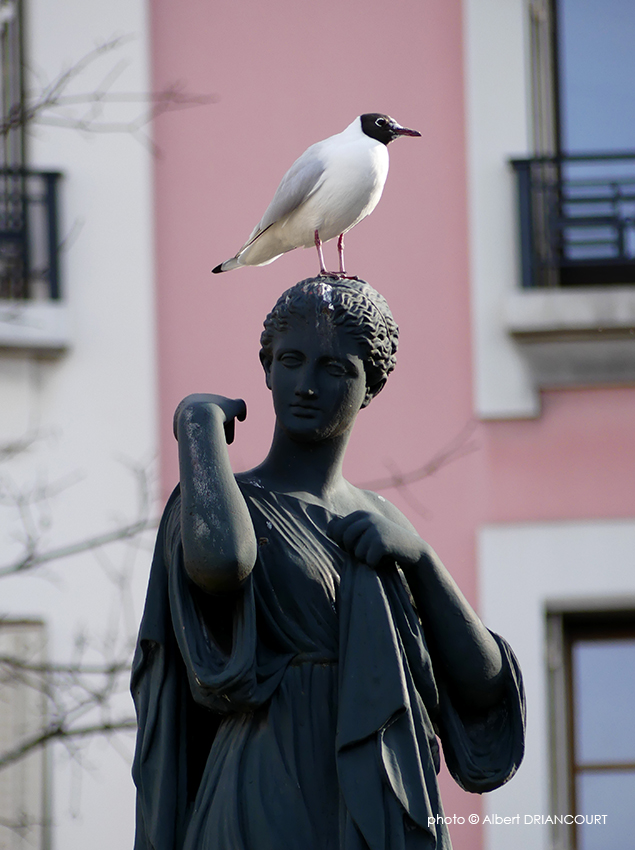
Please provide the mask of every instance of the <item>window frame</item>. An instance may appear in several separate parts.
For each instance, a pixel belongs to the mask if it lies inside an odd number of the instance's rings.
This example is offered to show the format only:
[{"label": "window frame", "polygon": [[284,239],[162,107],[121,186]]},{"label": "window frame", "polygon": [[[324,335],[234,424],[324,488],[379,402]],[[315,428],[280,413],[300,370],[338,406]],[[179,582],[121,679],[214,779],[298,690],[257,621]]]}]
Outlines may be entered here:
[{"label": "window frame", "polygon": [[[578,773],[614,769],[635,770],[635,761],[616,764],[610,762],[594,764],[592,769],[576,763],[575,750],[575,711],[574,707],[572,650],[575,643],[582,640],[607,641],[626,637],[635,639],[635,607],[627,606],[623,600],[616,600],[613,604],[602,599],[600,608],[592,604],[580,607],[559,605],[548,607],[546,619],[550,746],[551,805],[553,815],[577,814],[576,781]],[[570,825],[555,823],[553,827],[554,846],[566,850],[578,850],[576,824]]]},{"label": "window frame", "polygon": [[[47,627],[41,619],[0,617],[0,748],[6,751],[41,733],[47,719],[47,702],[45,696],[47,685],[46,661]],[[5,766],[2,771],[2,787],[12,789],[12,797],[3,799],[4,822],[0,823],[0,844],[9,839],[11,847],[28,849],[35,847],[45,850],[51,848],[51,785],[49,777],[50,762],[48,746],[44,745],[31,751]]]}]

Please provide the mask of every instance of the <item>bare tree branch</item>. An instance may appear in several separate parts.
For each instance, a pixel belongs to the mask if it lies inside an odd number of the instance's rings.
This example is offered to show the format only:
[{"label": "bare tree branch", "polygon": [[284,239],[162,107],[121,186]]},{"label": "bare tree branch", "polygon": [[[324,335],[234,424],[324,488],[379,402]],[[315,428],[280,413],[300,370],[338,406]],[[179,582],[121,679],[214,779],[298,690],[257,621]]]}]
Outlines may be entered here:
[{"label": "bare tree branch", "polygon": [[0,446],[0,463],[10,460],[15,457],[24,453],[39,439],[38,433],[29,433],[20,438],[6,443]]},{"label": "bare tree branch", "polygon": [[48,743],[57,740],[75,740],[100,735],[107,735],[122,731],[136,729],[136,720],[132,718],[125,718],[119,721],[100,723],[74,728],[66,728],[63,723],[48,726],[37,734],[27,739],[13,749],[4,752],[0,758],[0,770],[22,759],[30,753],[41,748]]},{"label": "bare tree branch", "polygon": [[158,527],[158,520],[150,519],[136,522],[129,525],[117,528],[112,531],[41,553],[30,551],[23,557],[0,568],[0,578],[29,570],[47,563],[103,547],[113,542],[136,538],[141,532]]},{"label": "bare tree branch", "polygon": [[20,837],[24,837],[25,833],[31,828],[35,826],[42,826],[42,820],[31,818],[24,812],[18,812],[18,819],[10,820],[0,817],[0,827],[8,829],[15,833]]},{"label": "bare tree branch", "polygon": [[[163,113],[216,102],[218,98],[213,94],[194,94],[187,92],[183,84],[176,82],[157,92],[114,92],[110,90],[127,65],[123,60],[117,63],[94,89],[83,93],[69,93],[68,88],[102,57],[119,49],[130,40],[129,35],[108,40],[90,51],[52,81],[44,84],[38,91],[29,94],[23,103],[15,104],[0,123],[0,136],[5,136],[14,130],[34,125],[49,125],[93,133],[135,133]],[[146,104],[147,108],[129,120],[107,120],[103,118],[104,108],[110,104]]]},{"label": "bare tree branch", "polygon": [[[47,549],[43,539],[52,521],[54,497],[69,484],[68,480],[52,483],[39,479],[29,486],[17,485],[8,473],[0,477],[0,506],[13,512],[7,538],[19,547],[19,555],[0,567],[0,578],[30,573],[40,566],[56,564],[74,556],[91,553],[112,586],[103,636],[98,641],[83,632],[77,635],[74,648],[62,659],[49,662],[41,659],[43,640],[32,657],[20,654],[22,643],[3,643],[0,658],[0,687],[12,703],[12,688],[17,688],[20,698],[28,696],[28,722],[22,739],[13,740],[0,756],[0,769],[15,767],[22,759],[55,741],[66,745],[69,755],[80,764],[80,743],[97,736],[109,736],[116,743],[116,733],[135,729],[136,723],[119,701],[128,688],[128,673],[135,639],[136,623],[131,589],[133,561],[144,538],[144,532],[157,527],[145,469],[129,464],[137,480],[140,498],[135,520],[117,518],[113,530]],[[177,81],[156,92],[120,91],[115,90],[129,63],[116,54],[131,38],[123,37],[104,41],[50,81],[40,79],[23,100],[0,118],[0,139],[15,131],[44,126],[64,128],[90,134],[128,133],[154,148],[143,128],[163,113],[214,103],[218,98],[211,94],[193,94]],[[0,463],[17,463],[17,470],[23,470],[20,460],[43,435],[31,433],[0,446]],[[0,820],[0,826],[22,834],[35,822],[24,812],[16,811]],[[123,541],[132,544],[117,552],[117,558],[109,557],[109,545]],[[65,248],[76,234],[71,229]],[[0,627],[9,622],[0,615]]]},{"label": "bare tree branch", "polygon": [[22,671],[33,673],[42,673],[51,674],[60,673],[78,675],[111,675],[129,671],[129,659],[101,665],[79,664],[31,663],[17,657],[8,655],[0,655],[0,668],[4,666],[10,669],[11,673]]},{"label": "bare tree branch", "polygon": [[[0,504],[13,510],[20,530],[12,535],[22,547],[21,555],[0,569],[0,578],[27,572],[45,564],[60,563],[72,556],[90,553],[103,555],[101,566],[113,589],[108,605],[111,612],[105,624],[105,630],[99,641],[82,631],[76,635],[74,647],[66,658],[49,661],[41,657],[37,642],[27,653],[12,643],[10,637],[0,653],[0,686],[11,700],[12,690],[18,689],[23,698],[31,691],[27,703],[41,708],[28,710],[35,725],[0,751],[0,770],[17,765],[23,758],[52,742],[63,743],[72,759],[80,758],[80,744],[95,736],[113,736],[116,732],[135,729],[135,722],[119,699],[127,692],[132,652],[135,644],[136,620],[131,597],[131,582],[138,545],[127,546],[112,562],[106,558],[108,547],[118,542],[141,543],[144,532],[157,526],[157,521],[150,516],[154,506],[148,470],[145,466],[123,459],[136,482],[137,501],[136,516],[133,521],[116,518],[116,526],[110,531],[46,550],[42,547],[42,535],[51,520],[46,512],[47,504],[78,478],[74,475],[49,483],[40,472],[33,484],[17,484],[6,470],[0,480]],[[0,447],[0,457],[9,463],[35,447],[38,437],[30,435]],[[0,617],[0,625],[19,626],[22,622]],[[39,515],[44,508],[46,523]],[[0,630],[0,635],[12,633]]]},{"label": "bare tree branch", "polygon": [[357,485],[365,489],[374,490],[384,490],[394,488],[402,490],[408,486],[433,475],[444,467],[458,459],[474,452],[479,448],[473,437],[477,424],[475,420],[469,420],[457,435],[444,447],[428,461],[423,465],[405,473],[400,473],[394,464],[394,472],[388,477],[377,479]]}]

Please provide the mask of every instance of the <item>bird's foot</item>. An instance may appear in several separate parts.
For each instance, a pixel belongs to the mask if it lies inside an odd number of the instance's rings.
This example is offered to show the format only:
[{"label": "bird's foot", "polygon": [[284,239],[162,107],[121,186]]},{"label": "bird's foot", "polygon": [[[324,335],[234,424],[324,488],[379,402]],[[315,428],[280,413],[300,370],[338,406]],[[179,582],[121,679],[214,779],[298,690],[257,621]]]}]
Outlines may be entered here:
[{"label": "bird's foot", "polygon": [[329,271],[325,269],[321,269],[318,276],[321,277],[327,277],[332,279],[347,280],[359,280],[359,277],[355,275],[349,275],[342,272],[337,272]]},{"label": "bird's foot", "polygon": [[319,273],[319,277],[326,277],[333,278],[341,280],[359,280],[359,277],[356,275],[351,275],[341,272],[334,272],[321,269]]}]

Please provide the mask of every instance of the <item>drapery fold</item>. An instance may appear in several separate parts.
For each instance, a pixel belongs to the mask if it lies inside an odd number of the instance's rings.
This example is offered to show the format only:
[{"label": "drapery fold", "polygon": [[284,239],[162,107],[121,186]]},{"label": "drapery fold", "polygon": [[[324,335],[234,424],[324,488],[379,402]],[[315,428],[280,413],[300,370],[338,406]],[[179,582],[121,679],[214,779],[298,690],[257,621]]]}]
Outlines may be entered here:
[{"label": "drapery fold", "polygon": [[[450,850],[448,829],[435,821],[443,812],[436,779],[439,767],[438,734],[451,775],[467,790],[480,792],[500,786],[513,775],[523,755],[524,707],[520,674],[511,650],[497,637],[506,668],[506,688],[500,703],[485,714],[472,716],[453,704],[444,682],[435,677],[422,626],[397,568],[375,571],[349,557],[325,534],[331,516],[322,507],[241,484],[261,544],[255,569],[240,591],[219,604],[232,605],[229,640],[215,629],[213,611],[219,602],[196,591],[183,569],[178,490],[171,496],[160,527],[133,671],[132,687],[138,712],[139,732],[133,772],[138,791],[137,850],[217,850],[279,850],[279,846],[309,850],[318,811],[335,812],[333,828],[320,845],[339,850]],[[287,828],[308,833],[279,843],[286,824],[277,824],[272,810],[278,804],[267,784],[278,782],[281,800],[292,800],[297,812],[288,814]],[[307,726],[299,736],[287,735],[290,722]],[[316,759],[316,778],[303,762]],[[320,744],[333,755],[319,753]]]}]

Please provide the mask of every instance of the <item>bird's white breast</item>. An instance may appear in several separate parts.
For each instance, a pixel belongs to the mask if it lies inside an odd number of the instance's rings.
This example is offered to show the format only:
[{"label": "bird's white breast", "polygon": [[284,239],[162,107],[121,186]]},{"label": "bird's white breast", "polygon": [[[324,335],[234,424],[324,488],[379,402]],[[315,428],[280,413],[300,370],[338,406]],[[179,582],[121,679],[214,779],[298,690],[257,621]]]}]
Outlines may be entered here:
[{"label": "bird's white breast", "polygon": [[284,240],[299,246],[309,247],[313,244],[315,229],[319,232],[320,238],[325,242],[349,230],[373,211],[380,199],[388,172],[389,160],[386,146],[362,133],[358,126],[359,122],[355,123],[341,133],[320,143],[319,155],[326,167],[319,187],[307,200],[284,221],[280,222]]}]

